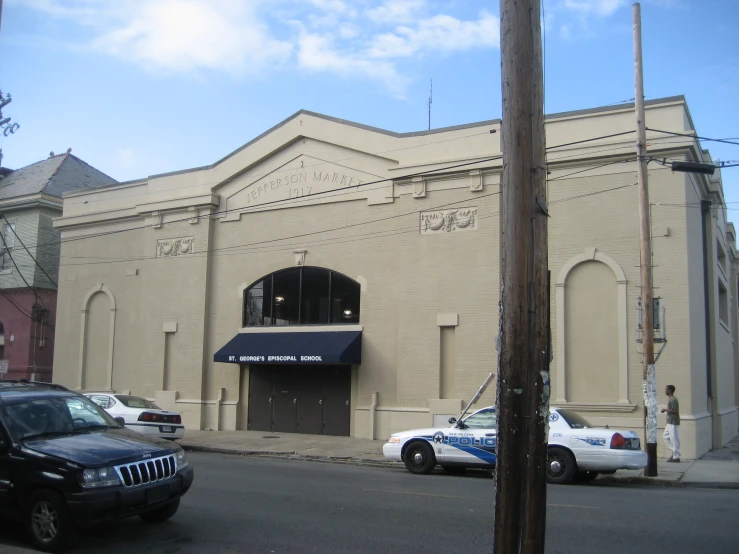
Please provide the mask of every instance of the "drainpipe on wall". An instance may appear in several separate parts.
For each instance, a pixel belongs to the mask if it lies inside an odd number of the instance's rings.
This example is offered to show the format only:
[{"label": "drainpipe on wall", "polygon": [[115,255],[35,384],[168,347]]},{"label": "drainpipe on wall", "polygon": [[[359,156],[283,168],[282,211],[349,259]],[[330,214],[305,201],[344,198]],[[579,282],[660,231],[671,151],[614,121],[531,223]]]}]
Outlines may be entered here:
[{"label": "drainpipe on wall", "polygon": [[706,365],[707,393],[708,401],[710,405],[709,410],[711,415],[712,435],[712,448],[716,448],[716,428],[717,412],[716,399],[713,393],[714,378],[713,378],[711,348],[712,349],[710,296],[710,287],[712,284],[709,280],[709,269],[712,259],[709,248],[707,235],[709,227],[711,224],[711,201],[701,201],[702,222],[703,269],[704,279],[704,303],[705,325]]}]

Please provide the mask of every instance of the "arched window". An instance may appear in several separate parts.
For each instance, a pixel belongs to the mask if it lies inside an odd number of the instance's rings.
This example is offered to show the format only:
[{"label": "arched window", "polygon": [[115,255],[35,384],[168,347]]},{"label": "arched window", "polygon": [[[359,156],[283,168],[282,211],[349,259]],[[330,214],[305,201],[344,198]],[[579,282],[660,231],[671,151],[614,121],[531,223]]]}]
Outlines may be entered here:
[{"label": "arched window", "polygon": [[4,355],[5,345],[5,339],[4,326],[2,322],[0,322],[0,360],[1,360],[5,359]]},{"label": "arched window", "polygon": [[354,324],[359,322],[360,304],[360,285],[355,281],[339,273],[326,269],[314,267],[297,267],[276,272],[261,279],[249,287],[244,293],[243,326],[299,325]]}]

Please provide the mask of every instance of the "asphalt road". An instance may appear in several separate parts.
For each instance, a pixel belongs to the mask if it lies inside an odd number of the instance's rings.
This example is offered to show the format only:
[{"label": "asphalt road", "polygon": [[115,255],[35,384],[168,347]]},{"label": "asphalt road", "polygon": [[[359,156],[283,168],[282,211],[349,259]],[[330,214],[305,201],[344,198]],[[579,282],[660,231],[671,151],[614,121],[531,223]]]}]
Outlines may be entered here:
[{"label": "asphalt road", "polygon": [[[189,457],[195,469],[195,483],[183,501],[177,515],[165,524],[146,524],[137,517],[85,532],[73,553],[213,553],[217,554],[311,552],[392,553],[448,553],[492,552],[494,499],[493,480],[481,473],[462,476],[445,475],[415,476],[403,471],[330,464],[192,453]],[[714,554],[739,552],[739,491],[688,488],[629,487],[585,485],[548,487],[547,552],[574,554],[642,552],[671,554],[705,552]],[[0,521],[0,551],[4,554],[26,552],[22,533],[16,526]]]}]

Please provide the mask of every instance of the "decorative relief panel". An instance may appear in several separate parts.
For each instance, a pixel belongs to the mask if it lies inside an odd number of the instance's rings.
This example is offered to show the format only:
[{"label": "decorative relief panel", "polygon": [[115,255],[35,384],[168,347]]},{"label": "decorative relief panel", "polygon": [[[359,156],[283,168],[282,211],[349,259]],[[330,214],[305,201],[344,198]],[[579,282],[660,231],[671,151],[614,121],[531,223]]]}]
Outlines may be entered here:
[{"label": "decorative relief panel", "polygon": [[159,239],[157,242],[157,257],[170,257],[194,253],[195,245],[195,237],[182,237],[184,238],[168,239]]},{"label": "decorative relief panel", "polygon": [[477,229],[477,208],[458,208],[460,209],[433,211],[420,213],[421,221],[420,234],[427,234],[462,231],[471,231]]}]

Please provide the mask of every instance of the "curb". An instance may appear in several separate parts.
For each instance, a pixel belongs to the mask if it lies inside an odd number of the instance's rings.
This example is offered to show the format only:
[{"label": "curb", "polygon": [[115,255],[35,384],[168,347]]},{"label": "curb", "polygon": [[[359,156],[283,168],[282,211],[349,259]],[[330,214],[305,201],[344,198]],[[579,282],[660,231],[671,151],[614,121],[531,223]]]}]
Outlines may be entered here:
[{"label": "curb", "polygon": [[[388,469],[407,470],[402,462],[355,458],[348,456],[328,456],[304,455],[296,452],[239,450],[224,448],[185,444],[179,443],[186,451],[221,454],[248,457],[289,460],[350,465]],[[597,486],[620,486],[624,485],[660,487],[667,488],[698,488],[732,490],[739,490],[739,482],[689,482],[677,480],[664,480],[646,477],[624,477],[600,476],[590,484]]]},{"label": "curb", "polygon": [[399,462],[389,460],[385,461],[371,459],[355,458],[348,456],[326,456],[304,455],[296,452],[239,450],[195,445],[180,444],[186,451],[232,455],[238,456],[259,458],[282,459],[323,463],[331,463],[349,465],[360,465],[366,467],[372,467],[392,469],[405,469],[405,465]]}]

